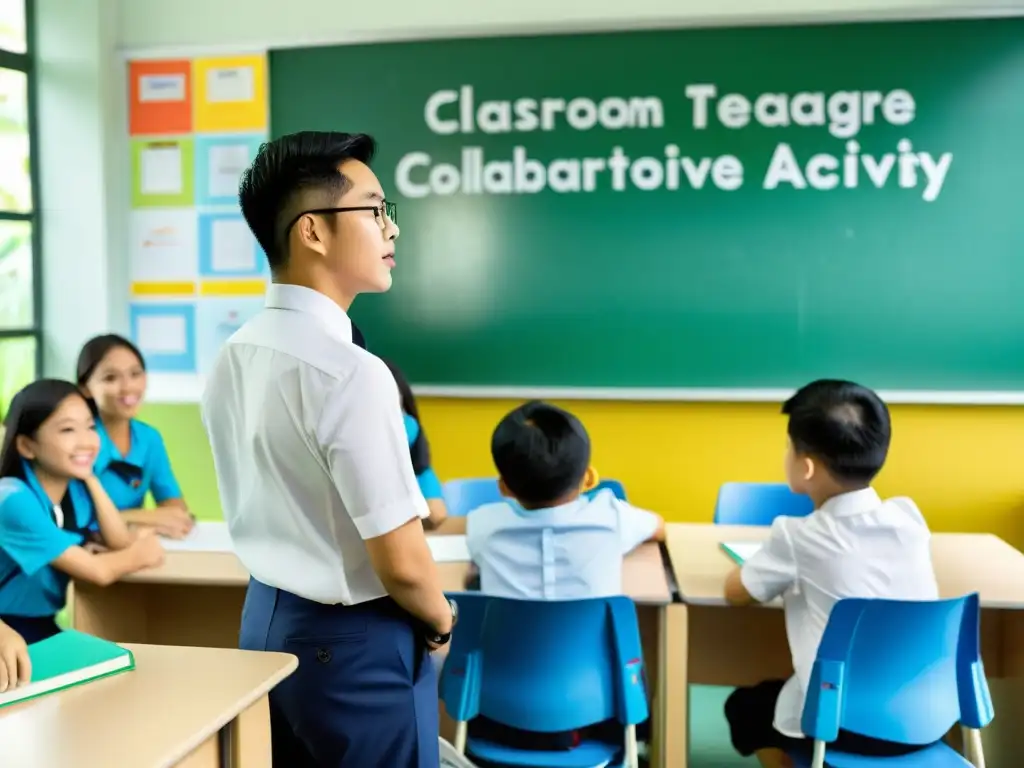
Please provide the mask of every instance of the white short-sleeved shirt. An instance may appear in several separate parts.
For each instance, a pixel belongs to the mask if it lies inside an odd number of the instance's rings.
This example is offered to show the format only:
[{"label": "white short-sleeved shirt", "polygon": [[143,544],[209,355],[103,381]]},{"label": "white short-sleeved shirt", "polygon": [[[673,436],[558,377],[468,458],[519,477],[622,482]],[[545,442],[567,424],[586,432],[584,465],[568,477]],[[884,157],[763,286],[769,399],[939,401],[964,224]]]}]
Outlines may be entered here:
[{"label": "white short-sleeved shirt", "polygon": [[659,516],[618,500],[610,490],[604,490],[590,499],[583,497],[562,506],[527,511],[512,501],[484,505],[468,513],[466,526],[467,544],[472,560],[480,570],[481,592],[497,596],[524,599],[581,599],[622,594],[621,574],[623,556],[655,534],[660,524]]},{"label": "white short-sleeved shirt", "polygon": [[430,515],[414,475],[395,380],[383,362],[352,343],[352,325],[346,313],[325,295],[300,286],[275,284],[268,289],[265,308],[228,340],[210,373],[202,401],[202,417],[209,436],[225,518],[238,557],[253,576],[261,582],[325,604],[355,604],[382,597],[387,593],[371,566],[363,540],[385,534],[416,518]]},{"label": "white short-sleeved shirt", "polygon": [[774,728],[787,736],[802,738],[801,719],[810,675],[831,610],[837,601],[844,598],[878,598],[904,600],[938,600],[938,590],[931,559],[929,529],[918,507],[908,498],[896,498],[884,501],[870,488],[834,497],[808,517],[776,517],[766,544],[741,567],[742,584],[754,599],[763,603],[783,595],[786,627],[795,673],[783,687],[776,705]]}]

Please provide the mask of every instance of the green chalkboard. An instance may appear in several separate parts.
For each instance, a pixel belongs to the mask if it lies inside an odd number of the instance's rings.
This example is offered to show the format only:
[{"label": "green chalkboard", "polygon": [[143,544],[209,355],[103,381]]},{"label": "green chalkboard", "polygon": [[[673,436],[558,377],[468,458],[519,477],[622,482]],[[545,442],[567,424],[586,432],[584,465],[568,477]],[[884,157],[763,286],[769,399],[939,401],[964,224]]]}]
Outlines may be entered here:
[{"label": "green chalkboard", "polygon": [[394,288],[388,295],[361,297],[352,310],[374,350],[393,357],[422,386],[691,390],[743,393],[792,387],[818,376],[848,376],[882,389],[931,392],[1024,392],[1024,18],[763,28],[707,29],[411,42],[274,51],[270,57],[272,131],[276,135],[312,128],[370,132],[381,142],[375,166],[402,226]]}]

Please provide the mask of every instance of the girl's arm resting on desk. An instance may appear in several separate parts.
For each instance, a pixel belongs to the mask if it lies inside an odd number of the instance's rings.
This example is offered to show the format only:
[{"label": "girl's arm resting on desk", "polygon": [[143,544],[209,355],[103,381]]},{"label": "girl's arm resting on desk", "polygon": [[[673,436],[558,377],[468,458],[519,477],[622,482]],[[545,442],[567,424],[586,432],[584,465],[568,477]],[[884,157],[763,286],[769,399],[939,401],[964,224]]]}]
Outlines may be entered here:
[{"label": "girl's arm resting on desk", "polygon": [[120,517],[127,524],[152,527],[160,534],[171,538],[180,539],[187,535],[191,530],[195,523],[194,519],[184,506],[182,499],[173,499],[160,503],[156,509],[132,509],[120,511]]},{"label": "girl's arm resting on desk", "polygon": [[133,540],[126,548],[111,552],[98,554],[92,554],[81,546],[71,546],[51,562],[52,566],[75,579],[88,582],[100,586],[107,586],[128,574],[149,567],[154,567],[162,563],[164,554],[158,539],[153,536],[143,536]]},{"label": "girl's arm resting on desk", "polygon": [[428,518],[423,519],[424,528],[428,530],[438,530],[441,525],[448,519],[448,513],[446,505],[443,498],[427,498],[426,501],[430,514]]},{"label": "girl's arm resting on desk", "polygon": [[112,550],[120,550],[129,546],[134,538],[131,534],[126,523],[104,489],[97,477],[91,476],[84,481],[92,499],[103,545]]},{"label": "girl's arm resting on desk", "polygon": [[0,621],[0,693],[31,682],[31,663],[25,641],[17,632]]}]

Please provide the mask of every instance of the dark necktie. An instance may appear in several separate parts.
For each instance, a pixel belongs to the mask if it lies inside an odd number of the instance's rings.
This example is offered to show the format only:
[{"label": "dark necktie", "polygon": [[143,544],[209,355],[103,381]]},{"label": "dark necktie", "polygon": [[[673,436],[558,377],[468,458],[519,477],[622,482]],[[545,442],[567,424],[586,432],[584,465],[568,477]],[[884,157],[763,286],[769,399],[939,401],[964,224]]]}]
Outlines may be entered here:
[{"label": "dark necktie", "polygon": [[352,330],[352,340],[355,345],[366,350],[366,343],[363,334],[353,321],[351,324]]}]

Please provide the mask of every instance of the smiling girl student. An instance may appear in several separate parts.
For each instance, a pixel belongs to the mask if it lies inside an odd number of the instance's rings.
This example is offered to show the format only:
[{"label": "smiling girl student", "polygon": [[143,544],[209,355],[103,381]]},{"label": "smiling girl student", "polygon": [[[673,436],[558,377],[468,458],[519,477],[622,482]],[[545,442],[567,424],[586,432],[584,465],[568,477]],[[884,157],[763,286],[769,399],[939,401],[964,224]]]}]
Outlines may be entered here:
[{"label": "smiling girl student", "polygon": [[[162,437],[156,429],[135,418],[145,394],[147,379],[144,359],[136,346],[122,336],[107,334],[90,339],[82,348],[77,362],[77,383],[94,403],[99,417],[97,428],[102,442],[95,471],[107,493],[127,523],[151,527],[162,536],[182,539],[195,525],[174,475]],[[157,509],[143,509],[147,493],[152,493]]]},{"label": "smiling girl student", "polygon": [[14,397],[5,423],[6,427],[0,459],[0,620],[31,644],[60,632],[54,617],[64,606],[70,577],[99,585],[107,585],[127,574],[162,562],[163,551],[155,535],[133,536],[92,471],[100,445],[91,409],[80,391],[70,382],[46,379],[29,384]]}]

